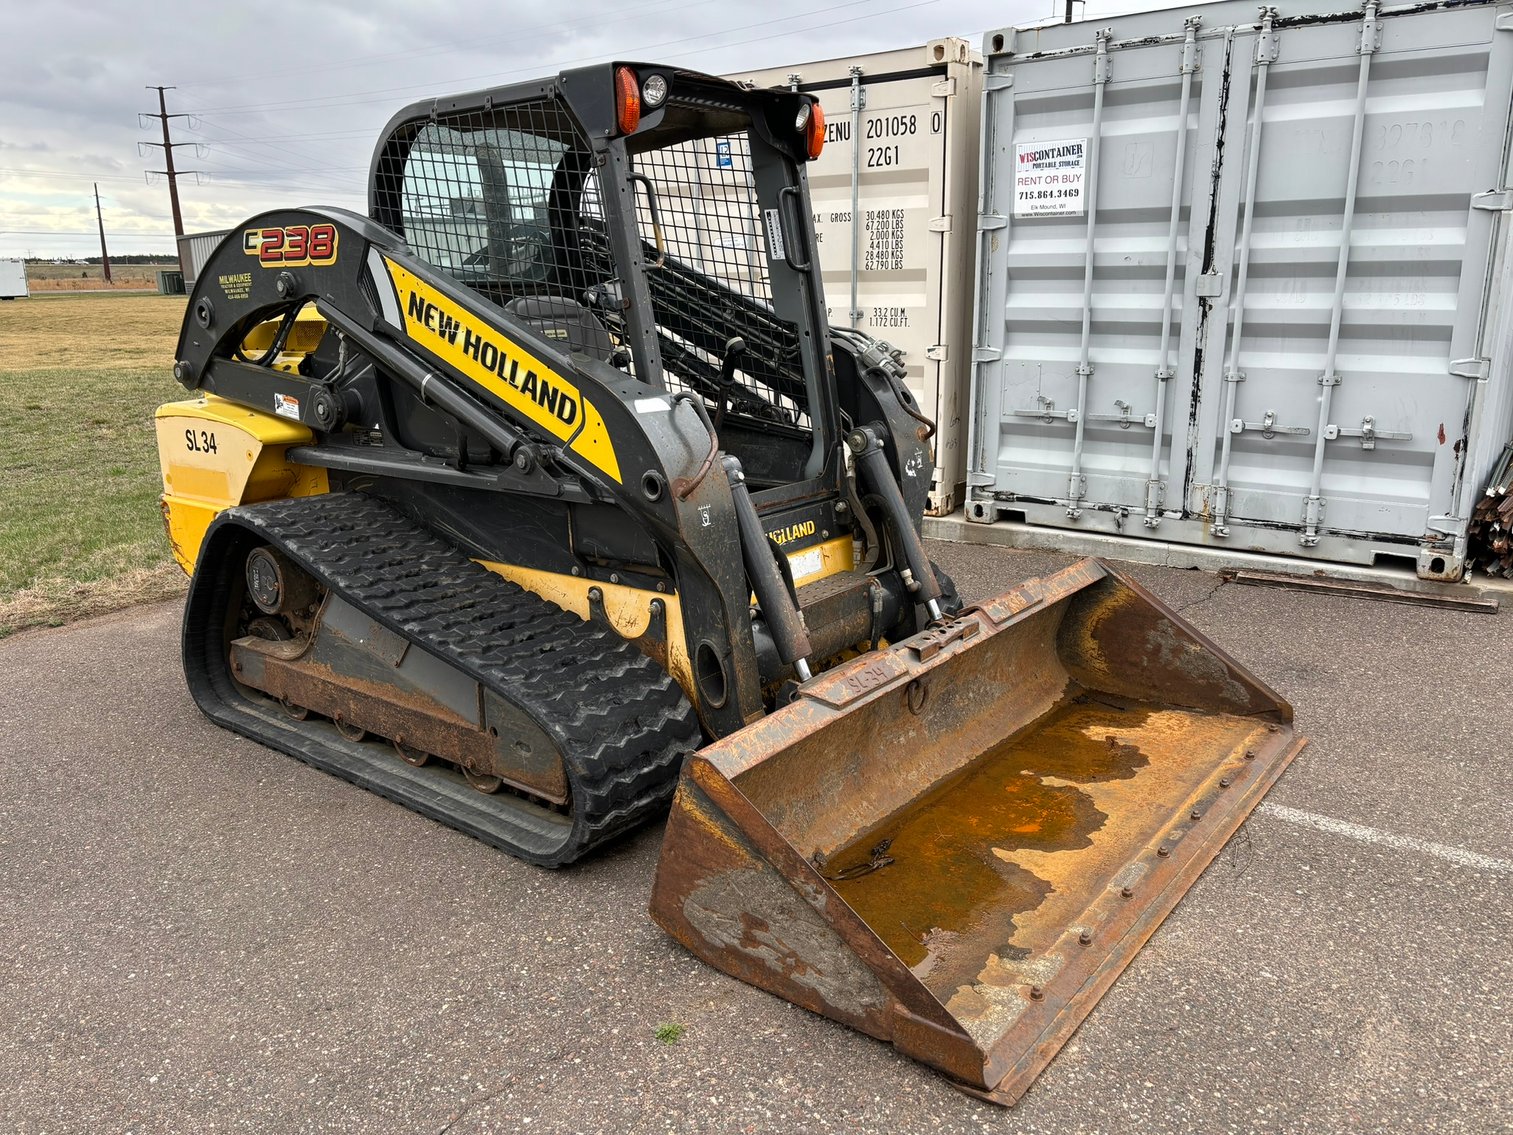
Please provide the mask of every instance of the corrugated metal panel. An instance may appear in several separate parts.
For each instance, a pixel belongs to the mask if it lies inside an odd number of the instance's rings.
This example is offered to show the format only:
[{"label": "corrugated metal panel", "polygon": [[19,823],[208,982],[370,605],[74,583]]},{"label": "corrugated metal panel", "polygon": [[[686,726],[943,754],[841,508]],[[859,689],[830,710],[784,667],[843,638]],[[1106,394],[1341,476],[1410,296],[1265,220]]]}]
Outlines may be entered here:
[{"label": "corrugated metal panel", "polygon": [[200,270],[208,260],[219,244],[232,230],[219,230],[215,231],[186,234],[178,238],[180,264],[184,275],[184,281],[187,287],[192,288],[196,282]]},{"label": "corrugated metal panel", "polygon": [[[1326,13],[1314,8],[1223,3],[1115,19],[1107,31],[1074,24],[997,34],[1002,50],[989,59],[971,518],[1017,513],[1034,523],[1356,562],[1403,555],[1426,576],[1459,576],[1470,481],[1485,473],[1484,433],[1502,439],[1511,427],[1505,373],[1485,388],[1494,337],[1507,338],[1500,290],[1489,289],[1489,272],[1501,272],[1507,233],[1479,194],[1505,186],[1513,60],[1506,5],[1472,4]],[[1086,142],[1087,190],[1081,214],[1032,215],[1024,161],[1052,143]]]},{"label": "corrugated metal panel", "polygon": [[973,233],[979,132],[981,59],[964,40],[947,38],[919,47],[855,58],[808,63],[730,76],[760,86],[795,86],[817,96],[827,121],[827,142],[821,157],[809,166],[808,177],[829,315],[833,325],[858,328],[901,349],[910,387],[937,425],[930,511],[943,514],[959,507],[966,466],[965,427],[970,369]]}]

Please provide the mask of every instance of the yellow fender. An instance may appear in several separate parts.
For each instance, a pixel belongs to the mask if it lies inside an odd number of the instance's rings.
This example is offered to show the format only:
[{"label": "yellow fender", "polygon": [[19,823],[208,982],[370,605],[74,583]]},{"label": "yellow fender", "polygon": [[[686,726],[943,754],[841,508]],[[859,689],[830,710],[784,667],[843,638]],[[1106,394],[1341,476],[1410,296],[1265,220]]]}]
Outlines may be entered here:
[{"label": "yellow fender", "polygon": [[163,482],[162,508],[167,532],[175,558],[186,573],[192,573],[206,529],[220,511],[240,504],[319,494],[329,491],[326,469],[295,464],[287,460],[287,448],[311,443],[314,434],[300,423],[253,410],[212,395],[161,405],[155,414],[158,451]]}]

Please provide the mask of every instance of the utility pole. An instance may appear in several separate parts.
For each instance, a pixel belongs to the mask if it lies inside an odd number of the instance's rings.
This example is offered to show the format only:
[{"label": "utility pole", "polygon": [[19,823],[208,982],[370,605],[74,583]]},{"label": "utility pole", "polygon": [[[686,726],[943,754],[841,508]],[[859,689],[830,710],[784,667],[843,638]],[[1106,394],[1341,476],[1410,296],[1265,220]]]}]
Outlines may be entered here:
[{"label": "utility pole", "polygon": [[186,143],[174,143],[170,138],[169,118],[190,118],[187,114],[169,114],[166,110],[165,91],[176,87],[150,86],[146,88],[158,91],[160,111],[155,114],[146,111],[140,118],[157,118],[161,124],[163,141],[159,143],[141,143],[146,146],[161,147],[164,153],[165,169],[147,171],[165,175],[168,183],[176,238],[182,236],[184,231],[177,189],[177,178],[180,173],[191,173],[196,171],[176,171],[173,152],[176,147],[187,145]]},{"label": "utility pole", "polygon": [[107,249],[97,183],[94,183],[94,192],[101,247],[102,258],[103,278],[106,284],[112,283],[111,267]]}]

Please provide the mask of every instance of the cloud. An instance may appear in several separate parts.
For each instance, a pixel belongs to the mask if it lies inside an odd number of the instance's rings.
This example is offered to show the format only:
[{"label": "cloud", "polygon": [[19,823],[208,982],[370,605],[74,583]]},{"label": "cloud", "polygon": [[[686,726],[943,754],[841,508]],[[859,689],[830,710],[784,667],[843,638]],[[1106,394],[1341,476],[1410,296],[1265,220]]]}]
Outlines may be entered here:
[{"label": "cloud", "polygon": [[193,171],[179,182],[186,229],[223,228],[266,208],[314,202],[363,209],[367,164],[385,121],[410,101],[554,73],[557,68],[613,58],[649,58],[720,73],[864,54],[957,33],[978,41],[983,30],[1046,17],[1055,0],[769,0],[756,4],[719,0],[588,0],[570,5],[517,0],[466,0],[421,4],[396,0],[266,0],[213,5],[163,0],[152,4],[76,3],[71,7],[37,3],[9,6],[0,61],[0,256],[94,254],[93,184],[98,181],[113,251],[173,251],[167,189],[144,171],[163,168],[161,150],[137,145],[162,140],[156,120],[137,117],[158,108],[153,83],[177,84],[167,95],[172,121],[178,167]]}]

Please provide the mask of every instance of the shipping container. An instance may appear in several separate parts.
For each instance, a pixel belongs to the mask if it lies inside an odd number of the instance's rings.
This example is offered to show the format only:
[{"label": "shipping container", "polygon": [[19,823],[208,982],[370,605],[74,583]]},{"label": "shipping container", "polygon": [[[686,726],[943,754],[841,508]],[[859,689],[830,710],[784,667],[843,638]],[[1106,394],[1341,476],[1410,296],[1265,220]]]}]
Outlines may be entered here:
[{"label": "shipping container", "polygon": [[1261,9],[1240,0],[1083,23],[993,32],[987,35],[968,520],[1010,519],[1067,530],[1361,564],[1409,561],[1422,578],[1453,580],[1462,576],[1468,514],[1512,426],[1513,287],[1509,250],[1509,113],[1513,92],[1513,6],[1474,2],[1393,7],[1286,4]]},{"label": "shipping container", "polygon": [[232,230],[218,230],[181,235],[177,240],[179,252],[180,265],[185,286],[192,289],[197,279],[199,271],[208,260],[222,240]]},{"label": "shipping container", "polygon": [[9,300],[28,297],[29,291],[24,260],[0,260],[0,300]]},{"label": "shipping container", "polygon": [[966,465],[965,431],[971,363],[974,233],[982,68],[981,57],[965,39],[942,38],[917,47],[859,57],[798,64],[730,76],[759,87],[786,86],[814,94],[826,118],[826,142],[821,156],[807,168],[826,301],[832,326],[859,329],[898,348],[910,388],[936,426],[930,512],[940,515],[961,507]]}]

